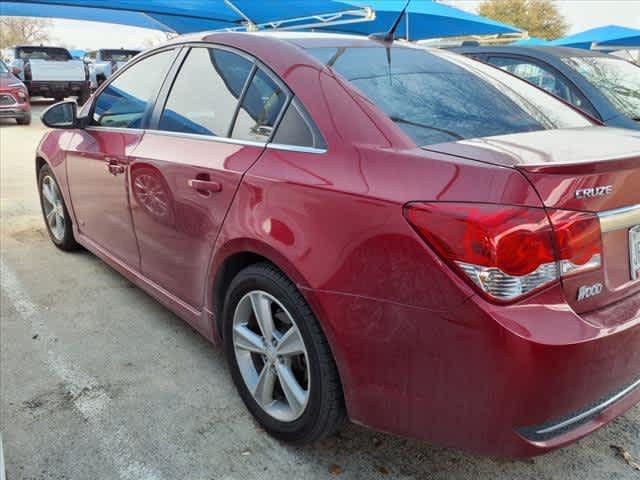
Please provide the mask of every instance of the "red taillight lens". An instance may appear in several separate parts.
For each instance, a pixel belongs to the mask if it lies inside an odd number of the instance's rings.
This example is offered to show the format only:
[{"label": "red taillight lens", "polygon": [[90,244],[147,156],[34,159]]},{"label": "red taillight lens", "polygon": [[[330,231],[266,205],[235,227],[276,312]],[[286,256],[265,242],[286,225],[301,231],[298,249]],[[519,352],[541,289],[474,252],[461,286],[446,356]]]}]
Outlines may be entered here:
[{"label": "red taillight lens", "polygon": [[601,267],[602,245],[600,224],[597,215],[591,213],[555,210],[550,210],[549,214],[555,233],[557,252],[561,267],[561,273],[565,275]]},{"label": "red taillight lens", "polygon": [[553,211],[551,217],[553,227],[543,209],[511,206],[457,203],[412,203],[405,208],[405,217],[421,237],[435,249],[437,253],[490,298],[505,301],[510,301],[557,280],[561,274],[572,273],[581,269],[594,267],[596,257],[599,266],[601,246],[599,225],[597,217],[579,212]]}]

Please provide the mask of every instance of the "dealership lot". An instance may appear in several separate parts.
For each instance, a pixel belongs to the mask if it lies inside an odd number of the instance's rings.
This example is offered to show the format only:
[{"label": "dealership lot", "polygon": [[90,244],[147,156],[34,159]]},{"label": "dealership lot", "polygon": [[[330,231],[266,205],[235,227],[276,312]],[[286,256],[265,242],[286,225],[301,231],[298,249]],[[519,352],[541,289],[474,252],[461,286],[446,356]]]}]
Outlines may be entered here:
[{"label": "dealership lot", "polygon": [[255,425],[232,386],[220,349],[209,344],[186,324],[89,253],[63,254],[54,248],[47,237],[36,196],[33,153],[44,129],[37,118],[47,103],[34,104],[34,123],[29,127],[19,127],[11,120],[0,124],[1,262],[1,427],[8,479],[75,479],[108,478],[165,480],[179,479],[328,478],[504,478],[631,479],[640,476],[611,446],[621,447],[635,459],[640,459],[640,405],[589,437],[565,449],[528,461],[493,460],[349,426],[337,437],[303,448],[292,448],[272,440]]}]

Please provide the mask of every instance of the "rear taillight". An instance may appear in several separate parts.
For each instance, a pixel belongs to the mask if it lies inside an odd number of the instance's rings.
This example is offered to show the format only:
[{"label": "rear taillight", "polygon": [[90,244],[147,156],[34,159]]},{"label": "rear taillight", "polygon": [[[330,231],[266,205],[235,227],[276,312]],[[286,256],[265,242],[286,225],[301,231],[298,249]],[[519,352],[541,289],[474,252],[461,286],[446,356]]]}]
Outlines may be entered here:
[{"label": "rear taillight", "polygon": [[597,216],[580,212],[552,211],[548,215],[543,209],[509,206],[457,203],[411,203],[405,209],[405,217],[421,237],[451,266],[488,298],[501,301],[512,301],[542,287],[558,281],[560,277],[600,267],[601,251],[600,228]]}]

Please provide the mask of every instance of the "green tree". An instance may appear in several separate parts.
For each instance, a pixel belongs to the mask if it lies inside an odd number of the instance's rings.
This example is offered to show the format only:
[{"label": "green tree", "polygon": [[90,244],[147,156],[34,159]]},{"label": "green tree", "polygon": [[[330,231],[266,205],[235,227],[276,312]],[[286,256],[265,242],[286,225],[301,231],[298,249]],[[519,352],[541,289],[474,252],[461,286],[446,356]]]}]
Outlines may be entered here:
[{"label": "green tree", "polygon": [[31,44],[44,43],[50,41],[50,30],[51,22],[45,19],[26,17],[10,17],[4,16],[0,18],[0,49],[12,46],[18,44]]},{"label": "green tree", "polygon": [[550,40],[564,36],[568,30],[568,24],[552,0],[485,0],[480,6],[478,12],[482,16],[515,26],[527,31],[530,36]]}]

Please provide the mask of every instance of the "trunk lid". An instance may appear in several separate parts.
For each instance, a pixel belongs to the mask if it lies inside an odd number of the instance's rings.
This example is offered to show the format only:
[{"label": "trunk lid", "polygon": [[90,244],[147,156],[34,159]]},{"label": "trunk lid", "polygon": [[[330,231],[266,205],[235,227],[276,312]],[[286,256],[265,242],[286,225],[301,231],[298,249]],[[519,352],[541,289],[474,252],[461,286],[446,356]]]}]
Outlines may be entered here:
[{"label": "trunk lid", "polygon": [[[602,234],[603,252],[602,269],[561,279],[568,302],[577,313],[585,313],[607,306],[640,291],[640,191],[640,131],[590,127],[588,128],[543,131],[482,138],[429,146],[425,149],[483,162],[516,168],[530,181],[546,208],[590,212],[599,215]],[[607,326],[616,325],[621,319],[609,318]]]}]

